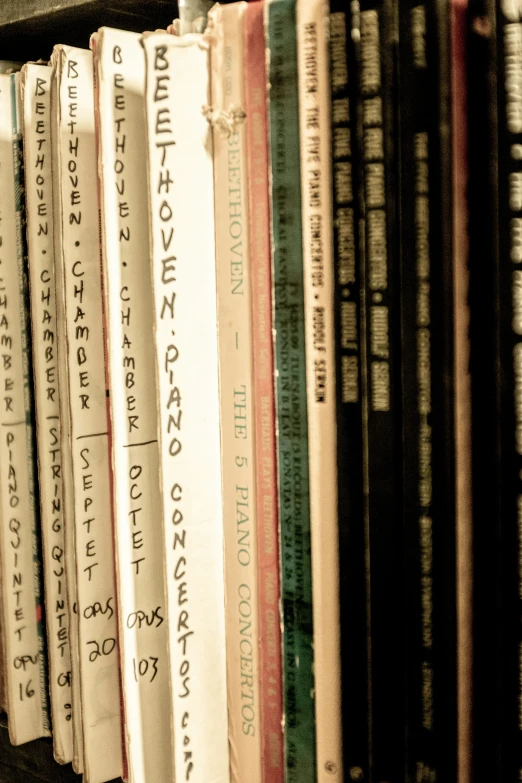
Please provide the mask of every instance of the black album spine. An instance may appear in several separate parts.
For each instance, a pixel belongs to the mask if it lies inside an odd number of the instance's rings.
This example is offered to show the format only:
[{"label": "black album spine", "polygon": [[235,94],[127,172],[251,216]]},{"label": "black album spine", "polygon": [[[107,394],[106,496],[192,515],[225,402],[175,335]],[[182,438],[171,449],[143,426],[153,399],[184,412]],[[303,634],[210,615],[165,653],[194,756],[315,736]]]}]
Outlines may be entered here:
[{"label": "black album spine", "polygon": [[498,690],[501,731],[501,780],[522,780],[522,566],[522,396],[522,91],[522,22],[517,4],[496,1],[496,30],[498,99],[496,115],[498,119],[498,244],[494,244],[493,261],[498,279],[498,304],[497,343],[499,352],[497,364],[498,404],[500,419],[499,443],[500,463],[500,505],[498,537],[499,559],[496,575],[499,589],[500,637],[497,665],[501,673]]},{"label": "black album spine", "polygon": [[457,709],[456,672],[457,643],[456,634],[455,490],[453,309],[452,214],[452,176],[449,83],[449,21],[439,13],[436,0],[406,0],[400,3],[399,45],[400,121],[399,126],[402,329],[403,482],[404,491],[407,708],[407,781],[456,780]]},{"label": "black album spine", "polygon": [[[465,781],[459,769],[458,742],[462,735],[459,725],[459,662],[466,657],[467,628],[464,634],[458,628],[461,607],[464,628],[467,622],[467,597],[462,576],[469,573],[469,554],[461,544],[457,523],[460,518],[467,537],[471,525],[468,486],[470,448],[465,435],[469,430],[469,350],[467,284],[467,208],[465,188],[468,167],[465,143],[465,81],[455,76],[464,66],[464,43],[461,39],[462,25],[453,23],[451,4],[443,0],[427,0],[427,48],[429,60],[430,90],[433,100],[430,115],[431,145],[429,159],[430,173],[430,251],[432,255],[431,293],[432,343],[432,470],[433,556],[432,573],[433,595],[433,740],[437,779]],[[462,554],[462,568],[457,563],[457,554]],[[458,651],[462,642],[462,656]]]},{"label": "black album spine", "polygon": [[399,97],[400,115],[398,141],[399,153],[400,232],[402,368],[403,480],[403,488],[406,635],[407,707],[407,781],[426,780],[428,774],[436,775],[437,769],[434,744],[433,696],[433,543],[432,384],[433,368],[432,341],[432,258],[429,227],[431,203],[429,158],[433,142],[430,125],[430,67],[426,30],[427,20],[426,1],[406,0],[399,5]]},{"label": "black album spine", "polygon": [[468,76],[470,185],[469,189],[471,345],[473,499],[474,513],[473,540],[473,713],[472,722],[474,779],[503,780],[503,717],[500,699],[501,685],[501,559],[500,554],[501,500],[500,369],[498,259],[498,209],[499,187],[498,152],[498,85],[496,15],[495,0],[470,0],[468,31]]},{"label": "black album spine", "polygon": [[362,187],[361,209],[364,219],[363,251],[361,258],[362,324],[363,453],[367,555],[367,584],[369,604],[369,735],[370,779],[377,782],[400,783],[404,780],[404,754],[405,738],[403,580],[402,548],[403,542],[401,464],[400,383],[400,301],[398,254],[398,205],[396,197],[396,152],[397,104],[396,99],[398,6],[395,0],[363,0],[358,8],[360,40],[357,51],[357,99],[359,104]]},{"label": "black album spine", "polygon": [[355,49],[351,34],[351,12],[344,0],[332,0],[330,7],[330,73],[334,230],[337,415],[338,503],[340,572],[343,748],[345,772],[350,779],[368,780],[368,673],[364,514],[363,501],[362,405],[361,374],[361,290],[359,240],[359,212],[357,205],[359,174],[357,167]]}]

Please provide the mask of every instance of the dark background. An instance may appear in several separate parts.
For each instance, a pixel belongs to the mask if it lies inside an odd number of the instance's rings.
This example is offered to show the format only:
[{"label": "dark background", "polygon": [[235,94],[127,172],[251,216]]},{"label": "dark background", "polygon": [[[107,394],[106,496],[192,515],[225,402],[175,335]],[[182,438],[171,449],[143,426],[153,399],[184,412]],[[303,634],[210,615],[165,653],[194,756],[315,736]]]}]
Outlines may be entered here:
[{"label": "dark background", "polygon": [[55,44],[64,44],[88,48],[90,34],[102,26],[110,26],[140,32],[157,29],[163,29],[178,16],[177,0],[0,0],[0,59],[24,62],[30,60],[49,59]]}]

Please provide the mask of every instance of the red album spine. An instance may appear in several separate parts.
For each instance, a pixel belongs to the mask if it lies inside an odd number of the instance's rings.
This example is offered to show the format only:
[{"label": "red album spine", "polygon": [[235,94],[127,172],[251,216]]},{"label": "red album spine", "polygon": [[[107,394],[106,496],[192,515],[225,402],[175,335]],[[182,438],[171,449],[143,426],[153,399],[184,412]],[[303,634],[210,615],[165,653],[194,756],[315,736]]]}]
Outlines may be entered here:
[{"label": "red album spine", "polygon": [[267,92],[265,62],[264,1],[249,3],[246,14],[246,53],[245,58],[247,133],[247,148],[249,175],[250,245],[252,291],[256,449],[259,597],[260,670],[262,772],[264,783],[284,783],[281,634],[280,625],[280,585],[274,381],[274,368],[272,334],[272,294],[269,203],[267,117]]}]

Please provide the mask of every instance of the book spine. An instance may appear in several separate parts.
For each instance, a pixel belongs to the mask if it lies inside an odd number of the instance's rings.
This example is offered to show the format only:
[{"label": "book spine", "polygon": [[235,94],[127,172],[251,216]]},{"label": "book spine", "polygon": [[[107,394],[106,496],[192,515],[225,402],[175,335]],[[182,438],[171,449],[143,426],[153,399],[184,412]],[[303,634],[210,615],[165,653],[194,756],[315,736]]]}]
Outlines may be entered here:
[{"label": "book spine", "polygon": [[303,261],[301,209],[299,119],[297,84],[296,8],[294,0],[272,0],[266,4],[266,33],[267,41],[272,256],[276,394],[276,420],[281,553],[285,743],[285,780],[289,783],[305,783],[316,780],[313,654],[313,628],[308,445],[308,425],[306,383]]},{"label": "book spine", "polygon": [[317,781],[343,781],[341,709],[339,570],[337,482],[337,436],[335,382],[333,217],[331,156],[332,142],[330,123],[328,44],[328,7],[323,0],[298,0],[296,8],[298,71],[299,123],[300,128],[304,298],[309,457],[314,635],[314,663]]},{"label": "book spine", "polygon": [[[143,37],[146,55],[146,100],[153,293],[160,452],[172,688],[175,774],[177,780],[189,780],[193,783],[230,783],[227,717],[224,562],[223,557],[223,516],[221,482],[218,357],[212,144],[210,129],[201,109],[210,102],[208,46],[200,35],[175,36],[157,33]],[[245,636],[243,664],[245,677],[250,677],[249,637]]]},{"label": "book spine", "polygon": [[260,656],[259,661],[262,758],[263,783],[283,783],[284,778],[281,634],[279,613],[280,593],[276,442],[275,433],[274,363],[272,333],[272,283],[270,245],[270,214],[268,168],[268,140],[265,59],[264,2],[248,4],[246,14],[246,45],[245,64],[248,162],[249,168],[250,252],[254,372],[254,396],[258,530],[259,622]]},{"label": "book spine", "polygon": [[369,582],[371,669],[369,690],[371,702],[369,723],[371,756],[371,775],[375,781],[398,781],[403,779],[405,729],[404,710],[404,640],[402,610],[402,515],[401,498],[400,367],[399,363],[400,307],[398,280],[395,185],[395,71],[396,11],[393,0],[378,2],[368,0],[360,4],[360,37],[358,69],[358,97],[362,105],[362,167],[365,228],[362,282],[364,315],[363,324],[364,356],[363,381],[364,460],[368,546],[368,578]]},{"label": "book spine", "polygon": [[336,388],[337,404],[337,461],[339,537],[342,690],[343,749],[344,769],[352,778],[368,777],[368,676],[364,514],[363,509],[363,485],[361,365],[361,315],[359,234],[360,211],[357,205],[357,197],[360,187],[358,164],[357,112],[355,71],[356,45],[351,36],[352,15],[343,2],[336,0],[330,4],[329,34],[332,166]]},{"label": "book spine", "polygon": [[[249,260],[246,126],[244,122],[245,93],[244,74],[245,27],[246,1],[217,6],[209,15],[209,25],[212,38],[211,59],[212,115],[214,146],[214,170],[216,225],[216,254],[220,365],[222,472],[225,537],[225,569],[227,616],[227,670],[231,780],[261,782],[261,739],[259,678],[257,540],[256,477],[253,398],[254,390],[252,328],[251,272]],[[245,678],[244,663],[245,650],[248,654],[251,678]],[[223,133],[222,121],[225,117],[228,127]]]},{"label": "book spine", "polygon": [[122,770],[121,721],[114,556],[111,507],[109,429],[106,400],[101,267],[99,261],[99,214],[95,131],[92,52],[62,46],[61,56],[59,153],[61,157],[61,249],[63,255],[71,421],[71,434],[76,530],[75,538],[78,597],[81,684],[85,775],[89,783],[97,783],[120,776]]},{"label": "book spine", "polygon": [[30,381],[31,364],[27,314],[28,298],[22,225],[22,183],[19,120],[18,77],[2,75],[0,79],[0,168],[3,184],[0,195],[0,208],[2,217],[1,260],[3,269],[0,325],[3,356],[0,372],[0,383],[4,394],[0,411],[2,435],[0,441],[0,486],[3,522],[1,544],[8,697],[9,727],[11,742],[16,745],[50,734],[47,710],[46,662],[40,577],[39,543],[36,525],[36,506],[38,501],[34,479],[33,416]]},{"label": "book spine", "polygon": [[79,635],[75,543],[75,525],[74,492],[72,464],[68,370],[65,322],[65,291],[63,258],[61,250],[61,196],[60,181],[61,173],[59,149],[59,78],[60,55],[58,49],[51,59],[52,72],[51,95],[51,124],[53,219],[53,240],[56,305],[56,339],[58,363],[58,384],[61,466],[64,535],[67,591],[69,614],[69,639],[71,662],[72,718],[73,728],[73,770],[78,774],[83,773],[83,737],[80,684]]},{"label": "book spine", "polygon": [[[522,381],[522,254],[520,250],[520,233],[522,225],[522,201],[521,197],[522,171],[522,138],[521,103],[517,88],[521,74],[520,48],[522,43],[522,24],[517,7],[506,2],[496,3],[496,30],[498,94],[496,118],[498,123],[498,244],[494,248],[493,261],[498,282],[498,297],[496,346],[498,357],[496,365],[497,401],[500,424],[498,451],[500,459],[500,505],[497,531],[499,552],[497,573],[499,598],[495,607],[499,616],[499,642],[496,652],[496,665],[500,671],[497,715],[500,720],[500,736],[497,774],[502,781],[522,777],[521,722],[522,680],[520,674],[522,663],[521,615],[522,605],[522,570],[520,566],[522,547],[522,409],[520,393]],[[458,21],[454,8],[454,24]]]},{"label": "book spine", "polygon": [[149,349],[153,338],[153,308],[150,266],[143,262],[149,251],[146,151],[146,129],[143,108],[145,85],[145,61],[139,35],[101,28],[94,53],[98,88],[99,158],[102,198],[103,267],[108,339],[113,472],[113,510],[115,521],[118,596],[127,744],[131,779],[137,783],[144,780],[171,781],[173,776],[173,752],[170,715],[172,711],[171,701],[165,597],[164,568],[157,427],[154,353]]},{"label": "book spine", "polygon": [[67,594],[61,470],[58,372],[56,342],[56,303],[54,270],[50,118],[50,93],[51,69],[43,65],[28,64],[23,71],[25,182],[34,379],[40,498],[40,516],[42,532],[51,708],[55,760],[63,764],[72,761],[71,662],[69,639],[69,610]]}]

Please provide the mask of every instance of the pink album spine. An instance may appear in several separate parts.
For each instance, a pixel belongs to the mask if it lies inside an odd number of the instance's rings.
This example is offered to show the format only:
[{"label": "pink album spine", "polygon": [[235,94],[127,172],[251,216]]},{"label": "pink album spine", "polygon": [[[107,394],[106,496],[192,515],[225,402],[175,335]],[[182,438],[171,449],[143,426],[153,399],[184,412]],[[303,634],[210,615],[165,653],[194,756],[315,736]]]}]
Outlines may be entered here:
[{"label": "pink album spine", "polygon": [[280,613],[279,526],[278,513],[275,416],[274,371],[272,332],[272,279],[271,270],[267,118],[267,87],[265,63],[264,0],[249,3],[246,14],[246,46],[245,63],[248,165],[249,169],[249,195],[254,364],[254,394],[257,490],[260,665],[262,772],[264,783],[284,783],[282,671]]}]

